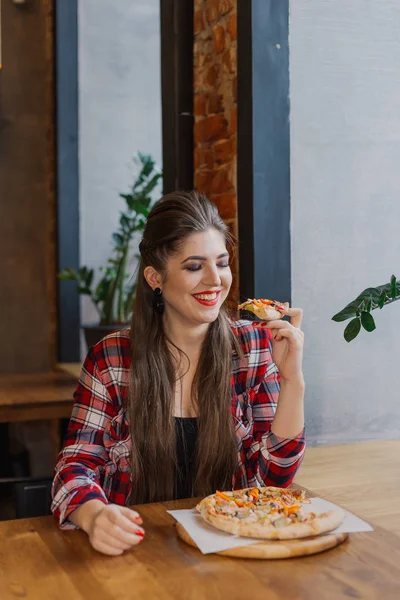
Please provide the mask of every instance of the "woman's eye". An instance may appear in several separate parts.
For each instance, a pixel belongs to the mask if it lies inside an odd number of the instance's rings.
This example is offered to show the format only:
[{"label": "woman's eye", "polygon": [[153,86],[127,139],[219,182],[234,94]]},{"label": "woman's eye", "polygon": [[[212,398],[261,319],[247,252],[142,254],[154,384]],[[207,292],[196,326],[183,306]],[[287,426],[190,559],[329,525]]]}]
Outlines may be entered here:
[{"label": "woman's eye", "polygon": [[[185,267],[186,270],[192,272],[199,271],[202,267],[202,265],[189,265]],[[227,268],[230,266],[229,262],[226,261],[222,263],[217,263],[217,267],[220,268]]]}]

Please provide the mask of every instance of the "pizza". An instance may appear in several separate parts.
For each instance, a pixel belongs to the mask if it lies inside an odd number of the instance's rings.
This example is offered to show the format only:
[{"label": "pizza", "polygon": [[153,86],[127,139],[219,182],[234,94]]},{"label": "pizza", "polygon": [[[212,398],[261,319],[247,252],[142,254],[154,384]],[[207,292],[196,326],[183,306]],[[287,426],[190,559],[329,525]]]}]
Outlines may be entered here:
[{"label": "pizza", "polygon": [[248,299],[243,303],[238,306],[240,317],[249,320],[254,320],[258,319],[264,321],[268,321],[280,319],[284,316],[286,311],[289,307],[289,304],[262,298],[263,299]]},{"label": "pizza", "polygon": [[259,488],[247,488],[233,491],[217,492],[203,499],[196,507],[203,519],[208,523],[218,529],[238,536],[264,539],[281,540],[293,539],[314,536],[333,530],[343,521],[345,514],[342,510],[331,510],[323,513],[303,512],[303,503],[310,502],[305,496],[305,492],[301,490],[290,490],[274,487],[263,487]]}]

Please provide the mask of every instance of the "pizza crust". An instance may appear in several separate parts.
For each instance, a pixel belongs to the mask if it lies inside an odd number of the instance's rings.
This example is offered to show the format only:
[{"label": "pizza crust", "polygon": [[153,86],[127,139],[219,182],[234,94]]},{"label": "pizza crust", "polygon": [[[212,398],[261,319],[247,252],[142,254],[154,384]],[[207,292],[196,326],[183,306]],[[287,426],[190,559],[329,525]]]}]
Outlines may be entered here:
[{"label": "pizza crust", "polygon": [[296,539],[315,536],[334,530],[341,524],[345,516],[344,512],[340,510],[329,511],[318,516],[310,522],[302,523],[293,523],[285,527],[280,528],[276,528],[271,524],[262,525],[256,522],[252,523],[241,523],[239,519],[230,517],[223,515],[212,515],[204,506],[200,511],[202,516],[206,522],[218,529],[242,537],[247,537],[261,539],[281,540]]}]

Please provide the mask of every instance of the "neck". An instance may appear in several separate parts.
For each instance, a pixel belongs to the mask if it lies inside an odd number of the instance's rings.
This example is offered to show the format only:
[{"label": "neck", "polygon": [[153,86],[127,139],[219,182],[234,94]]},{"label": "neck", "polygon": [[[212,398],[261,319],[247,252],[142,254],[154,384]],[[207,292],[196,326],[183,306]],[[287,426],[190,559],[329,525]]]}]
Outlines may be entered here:
[{"label": "neck", "polygon": [[174,319],[164,314],[163,322],[165,334],[176,346],[188,354],[197,354],[200,352],[201,346],[207,334],[209,324],[198,324],[190,325],[181,323]]}]

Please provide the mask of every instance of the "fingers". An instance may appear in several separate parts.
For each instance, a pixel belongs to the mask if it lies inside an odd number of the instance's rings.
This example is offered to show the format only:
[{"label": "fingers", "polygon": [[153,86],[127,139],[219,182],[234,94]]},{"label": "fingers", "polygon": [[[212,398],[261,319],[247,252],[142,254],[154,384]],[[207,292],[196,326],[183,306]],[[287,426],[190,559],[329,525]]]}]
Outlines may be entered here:
[{"label": "fingers", "polygon": [[281,329],[288,328],[292,327],[291,323],[287,321],[277,320],[271,320],[273,321],[268,321],[260,323],[259,326],[270,329]]},{"label": "fingers", "polygon": [[281,328],[273,330],[272,331],[273,340],[280,341],[285,338],[289,340],[293,343],[299,345],[299,346],[303,344],[304,337],[304,333],[300,330],[291,326],[290,328]]},{"label": "fingers", "polygon": [[99,531],[95,539],[99,542],[108,544],[112,547],[117,549],[126,550],[136,545],[140,544],[143,540],[145,534],[130,534],[118,529],[119,528],[114,528],[108,531]]},{"label": "fingers", "polygon": [[117,556],[123,554],[123,550],[121,549],[117,549],[110,546],[106,543],[100,542],[94,542],[96,543],[92,543],[92,547],[99,552],[106,555],[113,556]]},{"label": "fingers", "polygon": [[303,310],[299,308],[290,308],[288,306],[283,314],[290,317],[290,322],[278,319],[269,321],[254,321],[253,324],[254,327],[265,327],[270,329],[286,327],[287,325],[291,325],[296,328],[300,328],[302,323],[303,315]]},{"label": "fingers", "polygon": [[97,550],[99,546],[107,547],[113,551],[118,551],[123,552],[131,548],[132,544],[127,544],[117,540],[114,538],[104,533],[103,534],[99,534],[96,538],[92,540],[92,544]]},{"label": "fingers", "polygon": [[117,526],[113,526],[107,533],[115,540],[121,543],[126,544],[129,546],[135,545],[139,543],[143,540],[145,534],[143,529],[139,528],[133,533],[128,532],[124,530]]},{"label": "fingers", "polygon": [[110,514],[109,519],[111,526],[104,527],[104,530],[112,537],[118,541],[130,545],[134,545],[141,542],[145,534],[144,529],[131,521],[131,520],[122,514],[121,507],[118,507],[120,511],[116,511]]},{"label": "fingers", "polygon": [[143,522],[142,517],[135,511],[127,507],[120,507],[121,513],[126,517],[136,524],[142,524]]},{"label": "fingers", "polygon": [[262,328],[266,328],[272,330],[277,330],[294,328],[294,326],[288,321],[276,320],[272,320],[274,321],[261,322],[257,323],[257,326]]},{"label": "fingers", "polygon": [[[139,530],[144,531],[139,525],[139,519],[142,524],[142,518],[136,513],[125,507],[118,507],[118,511],[115,511],[109,515],[109,521],[114,525],[118,527],[122,530],[131,533],[135,533]],[[134,514],[132,516],[128,513],[132,512]]]},{"label": "fingers", "polygon": [[258,327],[266,328],[271,330],[272,336],[275,341],[280,341],[284,338],[291,339],[297,339],[303,343],[304,337],[304,332],[300,329],[293,326],[290,322],[286,321],[278,320],[273,321],[265,322],[259,324]]},{"label": "fingers", "polygon": [[90,542],[95,549],[106,554],[117,555],[142,542],[145,534],[144,529],[137,524],[142,521],[140,515],[128,508],[110,504],[98,514],[94,522],[90,537]]},{"label": "fingers", "polygon": [[303,315],[303,310],[300,308],[287,308],[285,315],[289,316],[291,320],[290,321],[293,326],[297,328],[300,328],[302,323]]}]

